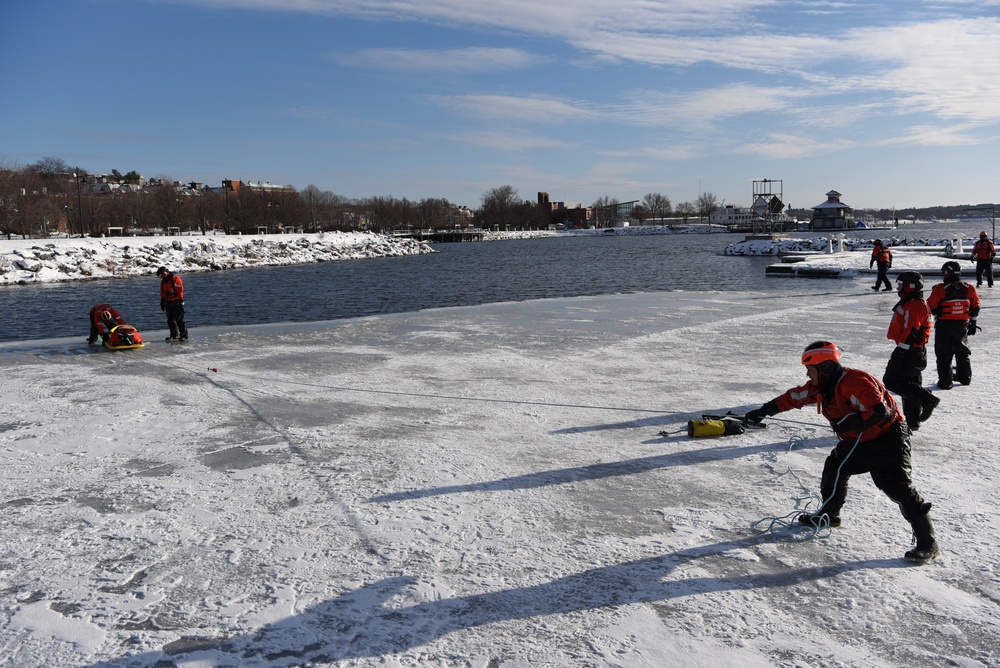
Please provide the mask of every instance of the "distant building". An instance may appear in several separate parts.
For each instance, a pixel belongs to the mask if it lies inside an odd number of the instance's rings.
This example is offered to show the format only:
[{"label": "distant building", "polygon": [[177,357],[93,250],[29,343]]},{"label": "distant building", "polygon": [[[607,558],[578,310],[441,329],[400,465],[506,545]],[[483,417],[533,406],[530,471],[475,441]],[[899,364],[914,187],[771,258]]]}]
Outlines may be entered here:
[{"label": "distant building", "polygon": [[741,229],[751,229],[755,220],[757,217],[751,208],[747,207],[740,207],[730,204],[720,209],[717,209],[712,212],[709,219],[710,224],[714,225],[730,227]]},{"label": "distant building", "polygon": [[229,192],[238,193],[243,188],[247,188],[253,191],[261,194],[268,193],[289,193],[298,192],[291,186],[283,186],[257,181],[256,184],[252,182],[246,182],[235,180],[227,179],[222,181],[222,193]]},{"label": "distant building", "polygon": [[550,202],[548,192],[538,192],[538,207],[548,219],[549,224],[553,226],[561,225],[567,228],[586,228],[590,226],[591,209],[575,203],[557,202]]},{"label": "distant building", "polygon": [[853,208],[841,202],[841,193],[831,189],[827,194],[827,201],[812,208],[813,217],[809,227],[813,230],[832,230],[851,229],[856,227]]}]

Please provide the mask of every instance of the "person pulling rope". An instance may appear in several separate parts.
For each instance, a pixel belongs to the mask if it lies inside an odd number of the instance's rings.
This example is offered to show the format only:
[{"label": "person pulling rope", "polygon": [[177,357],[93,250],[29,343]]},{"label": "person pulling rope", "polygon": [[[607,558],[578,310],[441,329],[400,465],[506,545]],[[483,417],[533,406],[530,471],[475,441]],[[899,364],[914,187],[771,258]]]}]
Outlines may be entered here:
[{"label": "person pulling rope", "polygon": [[930,506],[914,487],[911,479],[910,432],[902,412],[890,393],[878,379],[864,371],[841,366],[841,349],[829,341],[816,341],[806,346],[800,361],[806,368],[808,382],[785,393],[746,413],[745,422],[760,425],[766,417],[814,403],[840,439],[826,460],[821,479],[821,505],[816,511],[798,514],[798,523],[817,530],[841,527],[840,512],[846,501],[849,480],[853,475],[868,473],[877,487],[896,503],[912,529],[915,545],[903,555],[906,559],[923,563],[941,555],[929,514]]}]

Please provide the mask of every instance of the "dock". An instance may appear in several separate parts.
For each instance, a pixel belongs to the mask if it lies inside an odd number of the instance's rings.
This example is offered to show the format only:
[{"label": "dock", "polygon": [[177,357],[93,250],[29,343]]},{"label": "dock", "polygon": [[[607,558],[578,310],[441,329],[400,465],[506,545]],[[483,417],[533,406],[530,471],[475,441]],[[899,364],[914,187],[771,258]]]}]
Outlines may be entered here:
[{"label": "dock", "polygon": [[485,234],[484,230],[477,228],[443,230],[431,229],[420,229],[392,230],[392,236],[396,238],[411,238],[420,241],[431,243],[444,243],[465,242],[482,241]]}]

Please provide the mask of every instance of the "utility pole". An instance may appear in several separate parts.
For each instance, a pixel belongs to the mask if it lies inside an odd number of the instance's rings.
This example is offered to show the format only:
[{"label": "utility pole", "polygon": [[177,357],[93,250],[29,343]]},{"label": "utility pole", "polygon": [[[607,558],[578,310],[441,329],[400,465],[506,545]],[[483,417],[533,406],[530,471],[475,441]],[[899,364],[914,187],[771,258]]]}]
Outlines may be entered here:
[{"label": "utility pole", "polygon": [[78,215],[80,228],[81,238],[85,237],[84,229],[82,211],[82,204],[80,180],[78,172],[74,172],[73,175],[76,182],[78,205]]}]

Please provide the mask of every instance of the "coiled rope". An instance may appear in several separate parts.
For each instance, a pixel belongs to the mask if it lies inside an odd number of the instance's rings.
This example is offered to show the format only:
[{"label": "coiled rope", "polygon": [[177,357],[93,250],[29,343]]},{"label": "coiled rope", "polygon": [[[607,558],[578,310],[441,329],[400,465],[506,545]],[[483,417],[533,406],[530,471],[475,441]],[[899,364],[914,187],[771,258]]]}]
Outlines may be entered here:
[{"label": "coiled rope", "polygon": [[[800,515],[809,514],[809,508],[815,499],[819,498],[809,490],[789,467],[784,473],[778,476],[791,475],[803,491],[807,492],[809,499],[802,510],[795,510],[783,516],[777,517],[766,517],[751,523],[751,529],[763,533],[773,533],[778,530],[798,525],[803,526],[796,520]],[[814,517],[813,529],[808,538],[827,537],[831,534],[830,517],[826,512]],[[842,469],[858,446],[861,441],[861,433],[859,433],[849,452],[839,464],[834,479],[830,498],[821,499],[818,508],[823,508],[832,498],[837,489]],[[789,452],[797,445],[802,443],[801,437],[796,436],[789,439]],[[760,528],[766,523],[766,527]]]}]

